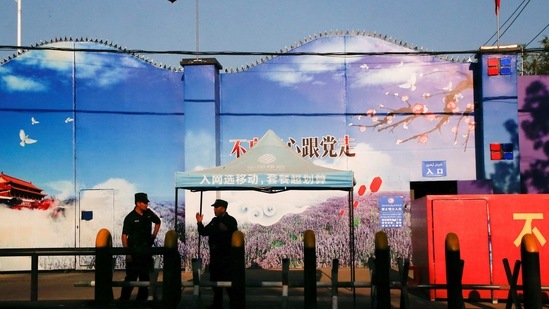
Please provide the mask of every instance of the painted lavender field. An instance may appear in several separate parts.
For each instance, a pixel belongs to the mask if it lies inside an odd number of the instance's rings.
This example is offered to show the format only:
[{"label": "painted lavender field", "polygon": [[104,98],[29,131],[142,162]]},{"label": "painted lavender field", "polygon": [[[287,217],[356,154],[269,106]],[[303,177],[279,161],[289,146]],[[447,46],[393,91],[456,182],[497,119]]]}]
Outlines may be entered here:
[{"label": "painted lavender field", "polygon": [[[315,232],[317,259],[317,267],[331,267],[333,259],[339,259],[341,267],[350,267],[349,232],[349,219],[347,211],[347,198],[335,198],[310,208],[300,214],[288,214],[277,223],[267,227],[259,225],[240,225],[239,229],[245,234],[246,268],[282,268],[281,262],[283,258],[290,258],[290,267],[295,268],[303,267],[303,232],[310,229]],[[369,257],[373,256],[375,233],[380,230],[379,224],[378,195],[374,195],[362,199],[354,210],[355,248],[357,267],[365,267]],[[394,265],[398,257],[411,258],[411,239],[409,197],[406,202],[404,226],[400,228],[384,229],[388,236]],[[181,249],[185,270],[190,270],[191,259],[201,256],[205,265],[208,263],[209,257],[206,237],[202,239],[198,247],[198,236],[196,226],[187,226],[185,230],[186,236],[186,243],[181,244]],[[392,193],[389,195],[402,195],[402,193]]]},{"label": "painted lavender field", "polygon": [[[318,205],[310,207],[300,214],[287,214],[278,222],[270,226],[264,226],[257,224],[240,224],[239,228],[245,235],[246,268],[280,268],[282,259],[289,258],[291,268],[303,268],[303,232],[310,229],[315,232],[318,267],[331,267],[332,260],[338,258],[342,267],[350,267],[349,232],[349,222],[347,198],[341,197],[330,199]],[[355,202],[354,215],[356,267],[365,267],[368,259],[374,253],[374,235],[379,229],[379,216],[378,201],[380,194],[373,194],[369,196],[360,196]],[[58,242],[47,242],[47,247],[71,247],[75,245],[60,235],[73,228],[77,202],[73,199],[62,202],[63,212],[53,218],[53,211],[29,210],[11,210],[3,206],[0,209],[4,214],[10,215],[14,222],[22,222],[21,218],[26,218],[28,222],[32,223],[31,217],[36,217],[34,224],[45,220],[49,222],[48,228],[40,230],[41,237],[36,236],[31,239],[58,239]],[[201,239],[199,249],[196,225],[186,225],[184,240],[180,242],[179,249],[182,255],[183,270],[190,271],[192,259],[201,256],[205,265],[209,262],[209,257],[206,237]],[[388,236],[394,263],[398,257],[411,257],[411,239],[409,199],[407,196],[403,228],[384,229]],[[168,230],[174,229],[174,219],[175,211],[173,202],[152,202],[150,206],[162,219],[162,225],[155,246],[163,246],[164,236]],[[56,269],[75,269],[75,257],[44,257],[39,258],[39,268],[47,270]],[[126,210],[119,209],[115,214],[114,227],[112,231],[114,247],[121,247],[120,237],[121,225]],[[81,235],[81,247],[92,247],[98,230],[103,227],[101,221],[97,221],[94,228],[89,228],[87,235]],[[123,269],[125,262],[123,256],[116,256],[116,269]],[[22,247],[42,247],[44,242],[29,242]],[[94,257],[81,257],[80,265],[86,265],[88,260]],[[403,195],[398,192],[384,192],[383,195]],[[180,215],[178,221],[180,227],[185,218]],[[184,213],[184,206],[180,205],[178,213]],[[93,260],[89,266],[93,267]]]}]

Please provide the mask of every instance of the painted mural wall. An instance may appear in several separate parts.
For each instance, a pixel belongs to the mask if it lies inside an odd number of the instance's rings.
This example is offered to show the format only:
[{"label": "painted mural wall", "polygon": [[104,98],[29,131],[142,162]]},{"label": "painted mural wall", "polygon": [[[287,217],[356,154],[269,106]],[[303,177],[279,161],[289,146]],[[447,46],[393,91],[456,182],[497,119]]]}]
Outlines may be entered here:
[{"label": "painted mural wall", "polygon": [[[380,55],[342,56],[278,56],[240,72],[220,75],[219,82],[212,78],[203,79],[208,69],[201,70],[191,66],[185,66],[185,84],[193,78],[212,87],[218,82],[220,90],[219,111],[211,107],[217,98],[193,96],[187,99],[186,116],[188,121],[189,106],[210,106],[209,111],[199,114],[202,119],[196,127],[187,126],[187,136],[201,136],[196,141],[220,142],[219,162],[223,164],[242,156],[271,128],[294,151],[318,165],[354,172],[357,183],[353,208],[354,222],[349,223],[347,197],[345,192],[317,191],[292,191],[274,194],[250,192],[186,193],[186,234],[188,255],[208,257],[204,241],[199,248],[194,214],[200,211],[200,197],[207,222],[213,215],[210,205],[214,198],[220,197],[230,201],[228,212],[237,218],[246,236],[247,266],[267,268],[281,267],[281,258],[290,258],[292,266],[302,267],[303,230],[311,229],[316,232],[320,266],[329,266],[335,257],[344,265],[349,265],[349,224],[354,225],[357,263],[363,267],[373,252],[375,232],[383,228],[387,231],[396,256],[410,257],[409,194],[409,180],[475,180],[475,163],[473,77],[469,64],[444,61],[430,56],[405,55],[411,50],[376,38],[361,36],[332,36],[311,41],[289,52],[308,54],[318,52],[380,52]],[[197,148],[189,144],[186,150],[186,170],[194,170],[211,166],[216,158],[207,155],[193,156],[188,150]],[[213,119],[219,120],[219,133],[215,128]],[[211,123],[211,129],[204,130],[204,123]]]},{"label": "painted mural wall", "polygon": [[[217,196],[229,201],[229,213],[236,217],[246,237],[246,263],[248,267],[279,268],[282,258],[291,258],[293,268],[302,266],[302,233],[309,228],[316,232],[319,267],[329,266],[336,257],[344,267],[349,265],[349,225],[354,225],[357,265],[362,267],[373,253],[375,231],[386,230],[396,257],[411,257],[409,181],[476,180],[475,105],[473,74],[470,63],[447,61],[428,55],[410,55],[411,49],[368,35],[337,35],[316,38],[279,56],[266,59],[249,69],[223,74],[215,64],[185,66],[183,71],[161,68],[140,58],[94,42],[62,42],[47,44],[53,49],[28,51],[0,65],[0,141],[0,172],[37,185],[55,204],[45,210],[1,204],[0,247],[92,247],[98,228],[111,228],[115,247],[119,245],[123,217],[133,208],[133,193],[147,191],[152,202],[149,206],[161,216],[163,224],[157,245],[162,245],[164,233],[178,222],[176,229],[183,236],[180,248],[186,267],[197,255],[208,261],[206,242],[198,239],[194,214],[202,210],[208,222],[212,217],[211,203]],[[347,193],[335,191],[293,191],[275,194],[251,192],[184,193],[178,213],[174,213],[174,173],[178,171],[202,169],[229,162],[243,155],[270,128],[292,149],[317,165],[353,171],[357,183],[354,193],[354,221],[349,223]],[[92,267],[90,258],[51,258],[40,259],[42,269]],[[31,260],[0,257],[0,270],[28,268]],[[55,46],[72,49],[106,49],[112,52],[55,50]],[[356,55],[337,55],[356,51]],[[328,56],[313,53],[333,52]]]}]

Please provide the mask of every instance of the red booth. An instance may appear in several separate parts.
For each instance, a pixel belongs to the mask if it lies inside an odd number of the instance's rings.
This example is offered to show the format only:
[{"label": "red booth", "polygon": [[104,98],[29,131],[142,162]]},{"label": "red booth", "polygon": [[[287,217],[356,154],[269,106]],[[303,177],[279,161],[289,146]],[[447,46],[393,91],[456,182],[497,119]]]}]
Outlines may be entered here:
[{"label": "red booth", "polygon": [[[482,195],[429,195],[412,201],[411,213],[412,221],[412,241],[413,251],[412,262],[421,283],[428,284],[446,284],[445,263],[445,236],[451,232],[456,233],[459,239],[461,258],[464,262],[462,284],[509,286],[502,260],[508,258],[511,270],[516,260],[520,260],[520,243],[523,235],[530,232],[537,238],[540,257],[541,285],[549,285],[549,220],[549,194],[513,195]],[[507,298],[508,290],[470,290],[464,289],[464,298],[477,298],[498,300]],[[434,289],[430,291],[430,299],[447,298],[446,289]],[[518,285],[522,284],[519,276]]]}]

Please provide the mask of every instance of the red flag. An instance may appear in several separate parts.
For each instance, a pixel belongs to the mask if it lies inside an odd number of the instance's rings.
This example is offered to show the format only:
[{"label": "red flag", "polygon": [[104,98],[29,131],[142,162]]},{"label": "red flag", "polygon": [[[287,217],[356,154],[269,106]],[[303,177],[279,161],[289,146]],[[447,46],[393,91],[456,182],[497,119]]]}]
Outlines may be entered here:
[{"label": "red flag", "polygon": [[495,0],[495,12],[496,16],[499,15],[500,4],[500,0]]}]

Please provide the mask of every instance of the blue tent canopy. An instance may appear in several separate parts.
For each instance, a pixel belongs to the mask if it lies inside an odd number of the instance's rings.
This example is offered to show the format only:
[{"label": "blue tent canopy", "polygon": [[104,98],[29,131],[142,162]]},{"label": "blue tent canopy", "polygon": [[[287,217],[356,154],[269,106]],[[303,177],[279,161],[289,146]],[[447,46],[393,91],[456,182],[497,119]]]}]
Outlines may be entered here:
[{"label": "blue tent canopy", "polygon": [[[185,189],[201,192],[200,211],[202,213],[202,191],[239,190],[253,190],[268,193],[275,193],[290,190],[343,190],[348,191],[349,223],[351,266],[351,280],[355,281],[355,258],[353,196],[353,189],[355,184],[353,172],[328,168],[315,165],[302,157],[285,144],[272,130],[268,130],[258,143],[251,148],[242,156],[224,165],[207,169],[195,171],[176,172],[175,179],[176,187],[175,210],[177,214],[178,196],[178,189]],[[177,215],[175,225],[177,231]]]},{"label": "blue tent canopy", "polygon": [[269,130],[260,140],[257,144],[240,157],[222,166],[196,171],[176,172],[175,178],[176,188],[187,189],[194,191],[223,190],[253,190],[270,193],[292,190],[352,190],[355,183],[352,171],[339,170],[318,166],[308,161],[287,146],[273,131]]}]

